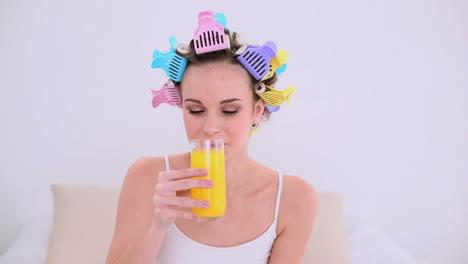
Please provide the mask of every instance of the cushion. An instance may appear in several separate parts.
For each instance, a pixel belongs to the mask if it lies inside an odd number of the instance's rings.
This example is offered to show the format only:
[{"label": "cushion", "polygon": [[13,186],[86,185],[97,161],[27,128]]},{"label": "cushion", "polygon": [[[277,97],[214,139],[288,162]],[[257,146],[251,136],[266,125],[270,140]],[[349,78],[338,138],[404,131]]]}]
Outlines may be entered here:
[{"label": "cushion", "polygon": [[119,194],[119,190],[115,188],[111,188],[95,186],[71,185],[51,185],[54,204],[54,220],[49,240],[47,259],[47,264],[100,263],[104,263],[107,256],[107,252],[113,235]]},{"label": "cushion", "polygon": [[[106,258],[113,234],[119,193],[119,189],[107,187],[78,185],[57,185],[51,185],[54,203],[54,221],[50,236],[47,257],[47,264],[82,264],[105,263]],[[342,198],[340,194],[318,192],[318,208],[316,221],[307,249],[303,264],[344,264],[351,263],[349,249],[347,245],[342,208]]]},{"label": "cushion", "polygon": [[313,229],[302,264],[320,263],[321,264],[351,264],[351,252],[348,246],[342,204],[342,197],[340,193],[324,192],[318,192],[317,195],[318,203],[316,219]]}]

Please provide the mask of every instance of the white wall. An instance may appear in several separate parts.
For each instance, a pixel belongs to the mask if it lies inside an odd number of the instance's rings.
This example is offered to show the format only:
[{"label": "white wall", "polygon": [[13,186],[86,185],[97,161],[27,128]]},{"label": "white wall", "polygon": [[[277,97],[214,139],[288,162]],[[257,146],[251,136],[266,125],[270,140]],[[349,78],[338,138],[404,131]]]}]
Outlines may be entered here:
[{"label": "white wall", "polygon": [[467,263],[468,179],[468,105],[468,34],[467,1],[434,1],[410,0],[380,1],[308,1],[308,7],[302,6],[305,1],[295,0],[274,4],[270,1],[231,1],[229,5],[220,1],[191,1],[169,4],[174,1],[70,0],[1,0],[0,5],[0,156],[0,253],[6,248],[24,220],[30,216],[51,213],[51,200],[48,185],[52,183],[86,183],[119,186],[129,165],[139,156],[178,152],[188,150],[179,110],[165,105],[156,110],[152,109],[150,89],[159,88],[166,78],[162,71],[150,68],[152,50],[169,48],[167,39],[173,35],[181,42],[189,42],[197,23],[197,13],[206,8],[226,13],[229,26],[243,33],[248,41],[260,44],[271,39],[290,53],[289,67],[280,83],[284,87],[293,83],[298,87],[293,106],[284,106],[252,139],[251,154],[268,165],[305,178],[321,191],[338,191],[344,193],[346,214],[377,227],[416,257],[434,263]]}]

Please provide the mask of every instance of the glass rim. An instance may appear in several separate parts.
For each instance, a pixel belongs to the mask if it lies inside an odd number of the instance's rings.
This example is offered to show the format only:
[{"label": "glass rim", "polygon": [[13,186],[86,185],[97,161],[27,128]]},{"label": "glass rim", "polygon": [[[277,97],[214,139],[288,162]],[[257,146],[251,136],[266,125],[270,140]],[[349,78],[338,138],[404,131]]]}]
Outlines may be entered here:
[{"label": "glass rim", "polygon": [[224,150],[224,140],[222,139],[195,139],[190,142],[193,150],[196,149],[217,149]]},{"label": "glass rim", "polygon": [[190,141],[191,143],[204,142],[223,142],[224,144],[224,139],[194,139]]}]

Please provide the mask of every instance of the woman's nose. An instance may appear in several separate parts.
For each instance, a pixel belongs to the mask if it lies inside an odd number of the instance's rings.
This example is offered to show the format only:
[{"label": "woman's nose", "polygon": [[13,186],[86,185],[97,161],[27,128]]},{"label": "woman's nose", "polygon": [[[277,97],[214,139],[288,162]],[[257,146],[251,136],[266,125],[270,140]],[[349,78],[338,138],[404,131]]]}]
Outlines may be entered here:
[{"label": "woman's nose", "polygon": [[213,116],[208,116],[205,121],[204,128],[203,127],[204,133],[205,133],[210,136],[214,135],[220,132],[221,131],[220,124],[220,123],[217,117]]}]

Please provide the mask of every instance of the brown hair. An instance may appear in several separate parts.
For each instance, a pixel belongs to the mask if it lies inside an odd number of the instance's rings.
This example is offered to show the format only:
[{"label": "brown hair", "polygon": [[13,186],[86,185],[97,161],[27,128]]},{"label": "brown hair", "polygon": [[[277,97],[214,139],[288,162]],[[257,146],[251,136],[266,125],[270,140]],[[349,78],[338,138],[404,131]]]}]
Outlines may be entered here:
[{"label": "brown hair", "polygon": [[[228,29],[225,29],[225,34],[228,39],[229,37],[230,49],[221,50],[199,54],[195,54],[194,42],[192,39],[189,45],[190,48],[188,54],[183,54],[176,52],[180,55],[188,59],[187,68],[191,66],[191,65],[202,64],[213,62],[225,61],[233,64],[237,64],[242,65],[236,57],[236,51],[244,45],[249,45],[247,44],[239,43],[238,38],[238,32],[233,32],[232,36]],[[259,82],[248,72],[247,72],[250,77],[252,95],[253,93],[254,103],[261,99],[254,91],[255,84]],[[272,77],[262,81],[266,85],[273,87],[277,80],[276,72]],[[262,116],[262,120],[267,120],[270,116],[270,112],[265,106],[264,112]],[[174,82],[175,86],[180,88],[181,82]]]}]

